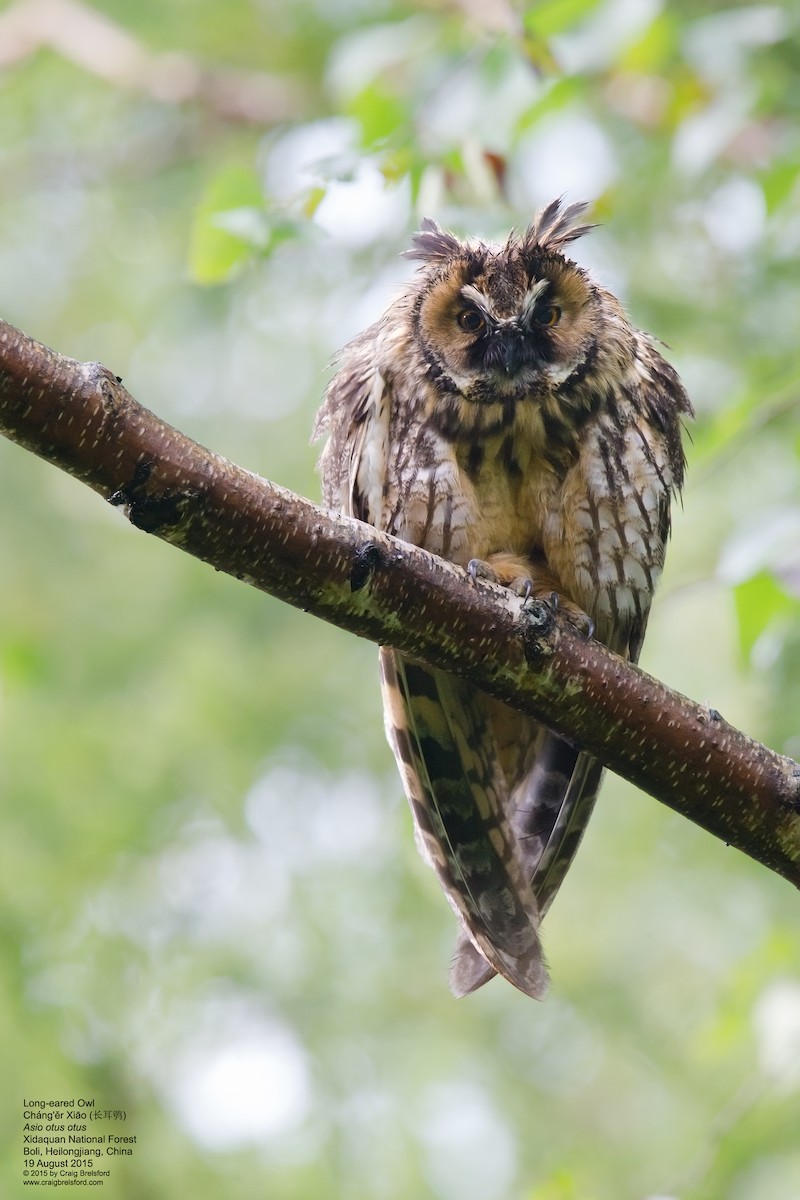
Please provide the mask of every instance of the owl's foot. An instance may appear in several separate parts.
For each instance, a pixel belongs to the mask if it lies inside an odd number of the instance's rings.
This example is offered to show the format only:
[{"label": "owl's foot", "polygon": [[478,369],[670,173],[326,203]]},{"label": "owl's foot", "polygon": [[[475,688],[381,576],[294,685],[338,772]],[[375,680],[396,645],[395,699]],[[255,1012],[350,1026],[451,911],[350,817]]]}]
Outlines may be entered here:
[{"label": "owl's foot", "polygon": [[479,578],[504,586],[526,601],[534,591],[534,582],[531,576],[530,564],[527,560],[504,554],[492,555],[489,560],[471,559],[466,567],[472,582]]},{"label": "owl's foot", "polygon": [[530,600],[544,600],[555,613],[561,613],[585,641],[591,640],[596,626],[591,617],[565,595],[559,581],[546,567],[532,560],[506,553],[498,553],[490,556],[487,560],[471,559],[466,567],[473,582],[479,578],[500,584],[522,598],[524,603]]},{"label": "owl's foot", "polygon": [[595,622],[591,617],[571,601],[554,590],[547,599],[554,613],[562,612],[567,620],[586,642],[591,641],[595,631]]}]

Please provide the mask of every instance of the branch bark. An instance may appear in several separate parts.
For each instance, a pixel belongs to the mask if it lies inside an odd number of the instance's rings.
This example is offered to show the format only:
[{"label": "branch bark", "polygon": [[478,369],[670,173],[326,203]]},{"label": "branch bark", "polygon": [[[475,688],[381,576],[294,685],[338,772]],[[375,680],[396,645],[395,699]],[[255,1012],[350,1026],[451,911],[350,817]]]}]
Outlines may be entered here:
[{"label": "branch bark", "polygon": [[361,523],[328,512],[208,451],[139,405],[107,368],[66,358],[0,321],[0,432],[86,483],[123,511],[135,526],[278,598],[372,641],[391,645],[430,664],[462,676],[586,748],[616,772],[721,839],[800,886],[800,766],[733,729],[716,711],[692,702],[594,642],[585,642],[539,601],[527,605],[494,584],[470,582],[463,570]]}]

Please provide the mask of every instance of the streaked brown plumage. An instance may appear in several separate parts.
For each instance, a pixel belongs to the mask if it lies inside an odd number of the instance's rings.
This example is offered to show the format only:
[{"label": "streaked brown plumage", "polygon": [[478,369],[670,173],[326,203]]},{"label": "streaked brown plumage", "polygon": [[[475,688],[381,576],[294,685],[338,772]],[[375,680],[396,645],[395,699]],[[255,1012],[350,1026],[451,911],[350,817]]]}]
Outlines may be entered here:
[{"label": "streaked brown plumage", "polygon": [[[499,245],[460,240],[426,219],[408,255],[420,263],[419,273],[377,322],[347,346],[318,416],[315,433],[329,435],[320,463],[326,504],[518,590],[557,595],[575,623],[592,620],[597,638],[634,662],[638,657],[670,527],[670,500],[683,478],[680,418],[692,408],[674,370],[659,354],[649,336],[633,328],[617,300],[564,255],[564,249],[588,228],[577,224],[585,206],[548,205],[529,229]],[[472,991],[498,971],[528,995],[542,996],[548,981],[537,930],[579,844],[600,784],[600,765],[545,729],[458,679],[413,663],[384,647],[380,661],[387,729],[424,848],[462,925],[450,982],[457,995]]]}]

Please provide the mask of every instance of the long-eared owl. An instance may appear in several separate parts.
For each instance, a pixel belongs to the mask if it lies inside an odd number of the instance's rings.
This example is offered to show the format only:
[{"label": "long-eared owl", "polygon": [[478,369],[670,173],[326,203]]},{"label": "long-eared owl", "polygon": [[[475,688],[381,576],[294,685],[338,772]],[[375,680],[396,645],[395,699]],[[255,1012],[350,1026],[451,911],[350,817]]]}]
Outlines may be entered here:
[{"label": "long-eared owl", "polygon": [[[523,594],[549,597],[577,627],[633,662],[638,658],[670,528],[670,501],[684,479],[680,417],[693,411],[678,377],[647,335],[632,326],[618,301],[564,254],[566,246],[590,227],[578,223],[586,206],[552,202],[526,231],[497,244],[461,239],[425,219],[408,256],[421,264],[414,279],[376,322],[345,348],[317,419],[315,433],[330,435],[320,461],[326,504],[465,567],[473,578],[488,577]],[[413,813],[419,841],[461,923],[449,981],[457,996],[472,991],[498,972],[526,994],[541,998],[548,984],[538,928],[575,854],[597,795],[603,768],[576,747],[460,679],[410,660],[390,648],[380,649],[385,724]]]}]

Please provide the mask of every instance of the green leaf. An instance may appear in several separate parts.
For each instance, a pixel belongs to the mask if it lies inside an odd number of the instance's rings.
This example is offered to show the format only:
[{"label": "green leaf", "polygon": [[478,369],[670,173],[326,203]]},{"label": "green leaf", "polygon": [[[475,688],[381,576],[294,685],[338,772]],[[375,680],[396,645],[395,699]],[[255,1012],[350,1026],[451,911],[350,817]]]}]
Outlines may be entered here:
[{"label": "green leaf", "polygon": [[[228,165],[209,181],[195,214],[190,240],[189,267],[192,278],[199,284],[211,285],[223,282],[252,254],[254,245],[263,247],[270,238],[264,220],[264,197],[258,177],[253,170],[236,165]],[[259,237],[258,229],[260,216],[264,233]]]},{"label": "green leaf", "polygon": [[520,137],[528,130],[535,127],[547,114],[560,111],[581,100],[586,91],[586,80],[579,76],[559,78],[543,92],[542,97],[524,111],[515,125],[515,136]]},{"label": "green leaf", "polygon": [[326,188],[317,184],[311,188],[307,194],[303,207],[303,214],[309,221],[313,217],[322,200],[326,194]]},{"label": "green leaf", "polygon": [[637,40],[628,46],[621,57],[619,65],[625,70],[641,73],[658,73],[673,58],[679,35],[679,27],[675,14],[663,10],[647,28]]},{"label": "green leaf", "polygon": [[0,645],[0,672],[7,686],[40,682],[47,678],[47,661],[45,653],[35,639],[26,638],[21,635]]},{"label": "green leaf", "polygon": [[581,1192],[572,1173],[565,1170],[559,1170],[547,1181],[537,1186],[530,1196],[530,1200],[579,1200],[579,1196],[585,1198],[585,1192]]},{"label": "green leaf", "polygon": [[771,214],[790,198],[794,190],[797,180],[800,175],[800,166],[794,161],[783,160],[776,163],[766,171],[762,173],[759,180],[764,194],[768,212]]},{"label": "green leaf", "polygon": [[526,9],[523,19],[525,33],[531,36],[545,38],[562,33],[575,25],[598,6],[598,0],[542,0]]},{"label": "green leaf", "polygon": [[405,129],[408,123],[408,107],[396,96],[377,83],[372,83],[357,94],[348,106],[348,112],[357,119],[361,127],[361,141],[363,146],[370,147],[386,141]]},{"label": "green leaf", "polygon": [[749,662],[755,644],[768,627],[777,620],[797,613],[799,606],[797,601],[787,594],[775,576],[762,570],[733,589],[734,602],[738,626],[740,652],[744,663]]}]

